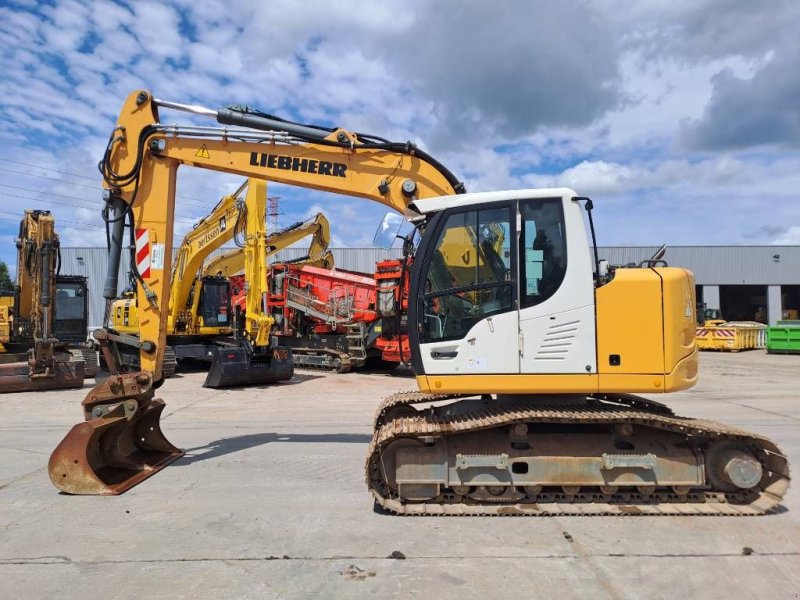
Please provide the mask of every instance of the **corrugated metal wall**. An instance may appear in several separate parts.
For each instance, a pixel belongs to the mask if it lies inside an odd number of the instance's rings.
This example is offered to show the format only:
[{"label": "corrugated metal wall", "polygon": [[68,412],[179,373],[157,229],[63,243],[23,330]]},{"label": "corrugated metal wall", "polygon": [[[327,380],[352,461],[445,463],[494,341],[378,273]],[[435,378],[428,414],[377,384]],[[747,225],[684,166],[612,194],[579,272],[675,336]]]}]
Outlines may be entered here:
[{"label": "corrugated metal wall", "polygon": [[[82,275],[88,277],[89,303],[89,327],[102,327],[106,303],[102,296],[108,261],[106,248],[69,248],[61,247],[61,273],[67,275]],[[127,273],[128,269],[128,252],[123,252],[119,273],[119,285],[121,290],[128,285]]]},{"label": "corrugated metal wall", "polygon": [[[664,259],[671,265],[686,267],[695,273],[697,283],[703,285],[800,285],[800,246],[681,246],[668,248]],[[105,309],[102,291],[107,263],[107,253],[105,248],[62,248],[62,273],[84,275],[89,278],[90,300],[90,324],[94,327],[101,326]],[[333,248],[336,266],[343,269],[372,273],[376,262],[389,258],[401,257],[400,248],[389,251],[371,248]],[[638,263],[652,256],[658,247],[599,247],[599,255],[615,265]],[[290,248],[277,253],[275,260],[288,260],[301,257],[306,253],[303,248]],[[128,254],[124,252],[120,270],[120,288],[127,286]]]},{"label": "corrugated metal wall", "polygon": [[[800,246],[677,246],[668,248],[664,257],[670,266],[680,266],[688,268],[694,272],[697,284],[706,285],[800,285]],[[627,264],[631,262],[637,263],[652,256],[658,247],[600,247],[600,258],[607,258],[611,264]]]}]

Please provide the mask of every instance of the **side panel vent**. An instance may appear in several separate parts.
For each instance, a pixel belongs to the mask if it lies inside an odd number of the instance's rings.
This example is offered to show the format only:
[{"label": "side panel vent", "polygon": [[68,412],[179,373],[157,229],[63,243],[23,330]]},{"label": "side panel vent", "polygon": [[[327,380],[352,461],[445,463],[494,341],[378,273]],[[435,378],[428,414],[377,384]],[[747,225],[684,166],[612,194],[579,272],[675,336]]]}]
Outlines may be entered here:
[{"label": "side panel vent", "polygon": [[566,322],[553,324],[549,327],[533,360],[542,361],[560,361],[565,360],[571,349],[580,326],[581,320],[575,320]]}]

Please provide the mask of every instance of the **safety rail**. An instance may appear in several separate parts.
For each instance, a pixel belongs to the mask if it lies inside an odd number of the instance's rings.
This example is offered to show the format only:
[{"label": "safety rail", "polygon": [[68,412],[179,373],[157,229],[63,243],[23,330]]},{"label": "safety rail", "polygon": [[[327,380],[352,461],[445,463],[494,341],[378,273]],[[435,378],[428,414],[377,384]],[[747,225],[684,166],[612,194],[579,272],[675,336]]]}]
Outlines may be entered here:
[{"label": "safety rail", "polygon": [[354,314],[354,299],[345,286],[337,285],[324,289],[320,286],[316,286],[318,293],[314,294],[315,285],[296,276],[288,276],[286,284],[287,295],[286,299],[287,305],[335,326],[353,321]]}]

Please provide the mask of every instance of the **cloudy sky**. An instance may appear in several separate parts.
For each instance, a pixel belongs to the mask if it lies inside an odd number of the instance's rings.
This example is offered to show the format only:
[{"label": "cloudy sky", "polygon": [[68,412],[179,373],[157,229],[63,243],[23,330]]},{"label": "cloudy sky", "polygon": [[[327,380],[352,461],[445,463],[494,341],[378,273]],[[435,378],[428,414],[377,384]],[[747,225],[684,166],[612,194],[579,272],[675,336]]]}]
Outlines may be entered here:
[{"label": "cloudy sky", "polygon": [[[501,1],[407,0],[400,2],[209,0],[143,2],[2,0],[0,14],[0,259],[14,262],[13,239],[23,208],[49,208],[55,212],[63,246],[104,245],[98,163],[124,98],[133,90],[146,87],[158,98],[219,108],[236,102],[304,122],[336,126],[419,143],[466,182],[469,191],[566,185],[595,199],[599,240],[602,245],[800,244],[800,1],[672,0]],[[335,245],[368,245],[384,209],[365,201],[272,184],[269,194],[281,196],[281,223],[287,225],[322,209],[332,219]],[[223,195],[241,184],[233,177],[186,168],[180,170],[176,232],[179,237]],[[186,121],[183,113],[163,112],[162,122]]]}]

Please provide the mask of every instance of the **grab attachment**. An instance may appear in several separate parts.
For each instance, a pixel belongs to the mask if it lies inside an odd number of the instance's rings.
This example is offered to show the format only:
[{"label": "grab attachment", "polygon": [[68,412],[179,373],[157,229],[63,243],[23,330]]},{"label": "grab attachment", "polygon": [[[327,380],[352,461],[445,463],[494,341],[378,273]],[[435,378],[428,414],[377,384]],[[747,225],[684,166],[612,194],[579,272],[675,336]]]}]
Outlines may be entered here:
[{"label": "grab attachment", "polygon": [[95,386],[82,402],[86,422],[74,426],[53,452],[49,461],[48,470],[51,481],[60,491],[71,494],[94,495],[118,495],[156,473],[183,455],[184,451],[172,445],[163,434],[160,427],[160,416],[165,406],[163,400],[154,397],[152,376],[147,370],[135,373],[112,374],[103,382]]}]

